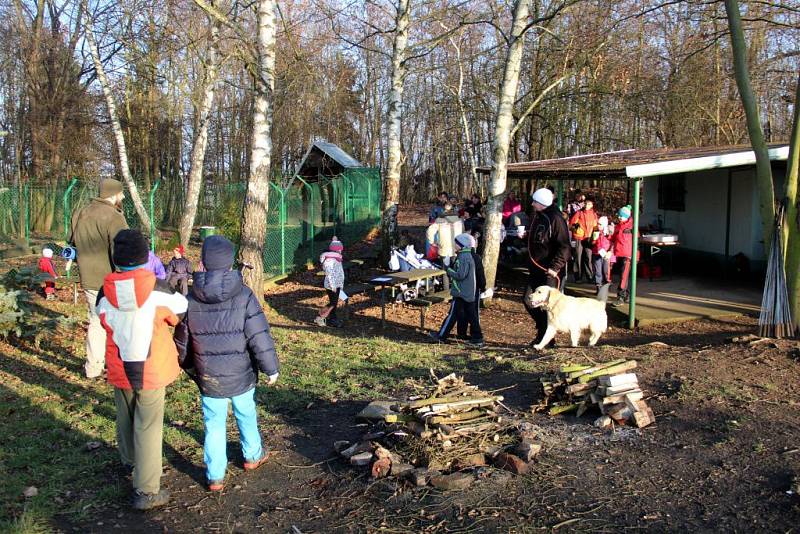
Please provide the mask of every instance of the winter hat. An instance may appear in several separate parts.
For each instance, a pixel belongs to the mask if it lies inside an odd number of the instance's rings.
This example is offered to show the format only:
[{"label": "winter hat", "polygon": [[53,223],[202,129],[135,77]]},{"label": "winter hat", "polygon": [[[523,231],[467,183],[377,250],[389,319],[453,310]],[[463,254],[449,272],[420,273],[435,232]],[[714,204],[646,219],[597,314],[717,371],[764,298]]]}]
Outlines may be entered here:
[{"label": "winter hat", "polygon": [[629,219],[631,216],[631,208],[629,205],[625,205],[627,206],[624,206],[619,209],[617,214],[620,219],[625,220]]},{"label": "winter hat", "polygon": [[332,240],[328,248],[329,251],[342,253],[341,252],[343,251],[344,247],[342,242],[335,236],[333,236]]},{"label": "winter hat", "polygon": [[601,216],[598,220],[598,226],[602,227],[604,228],[608,226],[608,220],[607,216]]},{"label": "winter hat", "polygon": [[471,234],[463,233],[458,235],[455,239],[455,243],[459,245],[462,248],[474,248],[476,244],[475,238]]},{"label": "winter hat", "polygon": [[553,192],[546,188],[540,188],[534,192],[531,196],[533,201],[546,207],[548,207],[552,205],[554,198]]},{"label": "winter hat", "polygon": [[234,261],[234,245],[229,240],[222,236],[213,235],[206,238],[203,242],[201,253],[201,260],[204,266],[207,271],[222,270],[230,270]]},{"label": "winter hat", "polygon": [[183,245],[179,245],[175,247],[174,247],[173,251],[176,251],[183,255],[185,254],[185,248]]},{"label": "winter hat", "polygon": [[114,265],[122,270],[126,270],[147,264],[149,257],[149,248],[147,240],[141,232],[137,230],[124,229],[118,232],[114,238],[113,245],[114,245],[113,260]]},{"label": "winter hat", "polygon": [[99,197],[104,199],[108,199],[117,194],[123,192],[123,187],[122,183],[117,180],[108,178],[110,179],[103,179],[100,185]]},{"label": "winter hat", "polygon": [[47,247],[42,250],[42,256],[45,258],[52,258],[53,256],[53,250]]}]

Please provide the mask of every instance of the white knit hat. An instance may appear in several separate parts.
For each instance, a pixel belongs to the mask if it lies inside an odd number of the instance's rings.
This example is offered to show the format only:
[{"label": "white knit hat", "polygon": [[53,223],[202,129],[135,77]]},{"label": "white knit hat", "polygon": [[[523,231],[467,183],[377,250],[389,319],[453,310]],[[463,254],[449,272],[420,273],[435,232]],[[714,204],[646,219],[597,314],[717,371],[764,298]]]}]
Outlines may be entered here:
[{"label": "white knit hat", "polygon": [[546,188],[541,188],[532,193],[532,200],[546,207],[548,207],[552,205],[554,198],[553,192]]},{"label": "white knit hat", "polygon": [[42,253],[43,257],[48,258],[52,258],[53,256],[53,250],[49,248],[44,248],[42,251]]},{"label": "white knit hat", "polygon": [[457,244],[463,248],[473,248],[477,245],[475,239],[470,233],[463,233],[456,236],[455,240],[456,244]]}]

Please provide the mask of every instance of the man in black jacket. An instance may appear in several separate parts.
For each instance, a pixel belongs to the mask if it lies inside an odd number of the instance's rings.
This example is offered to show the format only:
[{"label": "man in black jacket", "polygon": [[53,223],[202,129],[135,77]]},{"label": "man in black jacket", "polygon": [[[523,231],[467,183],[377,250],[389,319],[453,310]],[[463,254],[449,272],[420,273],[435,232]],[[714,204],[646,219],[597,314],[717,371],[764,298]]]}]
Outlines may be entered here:
[{"label": "man in black jacket", "polygon": [[538,286],[560,287],[565,276],[570,257],[570,238],[567,224],[558,207],[553,204],[554,195],[548,188],[541,188],[532,193],[532,205],[535,212],[528,235],[529,265],[529,280],[523,300],[526,309],[536,323],[537,335],[532,345],[540,342],[547,328],[547,312],[539,308],[532,308],[529,303],[529,296]]}]

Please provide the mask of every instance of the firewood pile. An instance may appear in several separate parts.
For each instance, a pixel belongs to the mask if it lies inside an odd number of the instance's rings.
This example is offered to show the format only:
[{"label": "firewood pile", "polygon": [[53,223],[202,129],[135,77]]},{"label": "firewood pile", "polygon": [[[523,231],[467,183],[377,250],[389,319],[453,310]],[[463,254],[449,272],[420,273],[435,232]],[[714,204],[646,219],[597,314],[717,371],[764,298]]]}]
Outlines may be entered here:
[{"label": "firewood pile", "polygon": [[474,481],[484,466],[492,465],[518,474],[525,473],[541,449],[532,425],[518,419],[502,403],[503,397],[495,392],[485,392],[452,374],[440,379],[434,378],[434,384],[420,395],[413,396],[404,401],[377,401],[370,404],[356,417],[371,423],[366,433],[356,442],[336,441],[333,448],[352,465],[370,467],[373,478],[392,477],[403,478],[418,486],[430,484],[441,489],[464,489]]},{"label": "firewood pile", "polygon": [[653,412],[644,399],[636,374],[631,372],[637,365],[635,360],[617,360],[597,365],[563,365],[558,372],[542,378],[541,383],[544,396],[542,403],[534,407],[534,411],[546,411],[551,415],[575,412],[578,417],[596,407],[601,415],[595,420],[595,426],[602,428],[610,427],[614,423],[642,428],[656,421]]}]

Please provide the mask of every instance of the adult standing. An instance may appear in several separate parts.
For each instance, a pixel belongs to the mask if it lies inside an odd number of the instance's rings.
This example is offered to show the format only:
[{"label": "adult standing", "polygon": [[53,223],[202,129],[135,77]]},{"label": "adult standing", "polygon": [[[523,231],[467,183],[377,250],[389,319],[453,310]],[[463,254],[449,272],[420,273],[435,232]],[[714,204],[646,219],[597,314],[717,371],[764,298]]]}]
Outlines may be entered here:
[{"label": "adult standing", "polygon": [[128,228],[122,209],[124,195],[122,182],[112,179],[104,179],[100,185],[99,197],[91,199],[89,204],[73,214],[70,242],[74,244],[77,250],[77,260],[79,268],[81,285],[87,302],[89,317],[89,323],[87,331],[85,373],[87,378],[93,379],[101,376],[105,365],[106,333],[95,312],[98,290],[102,287],[105,276],[113,272],[113,240],[119,231]]},{"label": "adult standing", "polygon": [[521,202],[517,199],[513,190],[508,193],[508,195],[504,201],[502,209],[502,222],[504,226],[512,214],[522,211],[522,207]]},{"label": "adult standing", "polygon": [[591,258],[592,243],[591,238],[592,234],[597,226],[598,217],[593,208],[594,204],[593,198],[587,197],[584,202],[583,208],[574,213],[570,219],[569,226],[572,233],[572,238],[575,243],[573,260],[575,281],[579,283],[582,282],[593,283],[593,276]]},{"label": "adult standing", "polygon": [[566,222],[557,206],[553,204],[554,196],[550,189],[542,188],[532,193],[532,205],[535,212],[528,235],[529,264],[529,279],[523,302],[526,309],[535,322],[537,333],[532,345],[539,344],[547,328],[547,311],[529,306],[530,294],[543,285],[558,288],[565,274],[570,257],[570,237]]}]

